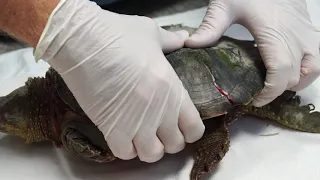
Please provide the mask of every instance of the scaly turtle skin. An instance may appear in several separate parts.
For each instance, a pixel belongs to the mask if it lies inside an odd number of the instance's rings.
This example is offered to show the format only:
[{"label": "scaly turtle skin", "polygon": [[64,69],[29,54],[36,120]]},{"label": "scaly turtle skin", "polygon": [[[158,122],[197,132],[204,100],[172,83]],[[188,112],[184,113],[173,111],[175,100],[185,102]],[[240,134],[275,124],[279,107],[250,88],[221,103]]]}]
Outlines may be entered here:
[{"label": "scaly turtle skin", "polygon": [[[195,163],[190,176],[191,180],[198,180],[203,173],[211,172],[229,150],[229,137],[228,126],[241,115],[246,114],[272,119],[290,128],[302,131],[320,133],[320,112],[310,112],[315,109],[310,105],[300,106],[300,98],[293,92],[287,91],[271,103],[261,108],[254,107],[250,103],[254,96],[261,91],[264,85],[266,70],[262,62],[257,49],[252,41],[242,41],[223,36],[215,47],[198,49],[183,48],[166,55],[168,60],[178,75],[203,119],[206,127],[205,133],[201,139],[193,144],[195,148]],[[6,96],[0,98],[0,131],[9,134],[21,137],[28,143],[43,141],[52,141],[74,154],[85,159],[100,162],[109,162],[116,159],[110,150],[102,134],[86,115],[81,108],[58,73],[50,68],[44,77],[29,78],[25,85],[15,90]],[[164,27],[170,29],[188,29],[191,33],[195,29],[179,26]]]}]

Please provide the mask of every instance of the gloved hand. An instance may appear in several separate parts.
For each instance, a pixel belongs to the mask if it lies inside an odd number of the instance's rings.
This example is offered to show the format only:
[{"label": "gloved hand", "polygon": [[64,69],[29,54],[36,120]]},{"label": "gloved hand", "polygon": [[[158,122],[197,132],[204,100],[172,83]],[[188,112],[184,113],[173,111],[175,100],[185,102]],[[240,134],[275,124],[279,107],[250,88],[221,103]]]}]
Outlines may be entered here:
[{"label": "gloved hand", "polygon": [[62,77],[84,111],[103,134],[114,155],[125,160],[139,157],[141,161],[154,162],[162,158],[164,152],[171,153],[177,153],[185,147],[185,142],[191,143],[201,138],[204,132],[204,126],[199,114],[177,75],[162,52],[168,52],[184,47],[184,41],[190,36],[186,31],[170,32],[160,28],[154,21],[145,17],[122,15],[103,10],[94,3],[87,0],[62,0],[52,14],[40,39],[35,52],[36,59],[42,59],[48,62]]},{"label": "gloved hand", "polygon": [[267,104],[283,93],[286,89],[288,90],[299,91],[310,85],[320,74],[320,57],[319,53],[320,41],[320,32],[312,24],[307,9],[307,3],[303,0],[262,0],[258,1],[254,0],[211,0],[207,12],[201,25],[197,31],[185,42],[186,46],[194,48],[210,46],[214,44],[233,23],[241,24],[249,30],[255,40],[267,70],[265,86],[261,93],[254,99],[253,104],[258,107]]}]

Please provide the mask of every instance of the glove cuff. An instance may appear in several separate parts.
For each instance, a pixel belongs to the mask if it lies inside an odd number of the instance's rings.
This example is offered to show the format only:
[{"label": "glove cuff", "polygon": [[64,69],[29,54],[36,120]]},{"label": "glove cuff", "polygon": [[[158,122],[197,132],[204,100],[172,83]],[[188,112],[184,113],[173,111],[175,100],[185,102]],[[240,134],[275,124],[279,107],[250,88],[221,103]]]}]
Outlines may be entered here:
[{"label": "glove cuff", "polygon": [[85,56],[91,51],[86,47],[91,47],[95,45],[93,40],[89,42],[87,36],[89,36],[90,40],[95,38],[96,34],[92,37],[92,33],[91,30],[97,21],[101,8],[94,2],[86,0],[60,0],[60,2],[51,14],[34,52],[35,60],[37,61],[41,59],[49,63],[60,75],[73,68],[80,63],[85,60]]},{"label": "glove cuff", "polygon": [[59,10],[64,4],[67,0],[60,0],[60,1],[56,7],[52,12],[50,16],[42,33],[35,49],[34,48],[34,53],[35,61],[38,62],[41,58],[39,57],[42,57],[45,51],[48,47],[50,43],[49,44],[47,40],[47,43],[43,42],[43,40],[47,34],[49,28],[53,17]]}]

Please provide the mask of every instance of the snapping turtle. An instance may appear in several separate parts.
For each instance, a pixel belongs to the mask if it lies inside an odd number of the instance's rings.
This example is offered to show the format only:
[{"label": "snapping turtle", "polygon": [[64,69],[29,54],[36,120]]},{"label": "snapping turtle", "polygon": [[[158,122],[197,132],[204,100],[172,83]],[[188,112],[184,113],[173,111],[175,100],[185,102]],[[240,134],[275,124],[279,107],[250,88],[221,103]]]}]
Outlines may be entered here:
[{"label": "snapping turtle", "polygon": [[[314,110],[313,104],[300,105],[300,98],[295,92],[287,91],[269,104],[259,108],[252,106],[250,103],[254,96],[261,91],[264,85],[266,70],[254,42],[238,40],[227,37],[222,37],[215,47],[196,49],[184,48],[165,55],[181,80],[204,121],[206,128],[205,133],[201,139],[193,144],[195,148],[195,163],[190,175],[191,180],[200,179],[201,175],[212,171],[228,151],[229,141],[228,126],[241,115],[247,114],[274,120],[290,128],[302,131],[316,133],[320,132],[320,112],[310,112]],[[74,154],[82,158],[98,162],[109,162],[116,159],[110,150],[102,134],[85,114],[60,76],[54,69],[50,68],[44,77],[29,78],[25,85],[0,98],[0,131],[9,134],[21,137],[28,143],[43,141],[52,141]],[[179,26],[163,27],[167,29],[187,29],[192,33],[195,29]]]}]

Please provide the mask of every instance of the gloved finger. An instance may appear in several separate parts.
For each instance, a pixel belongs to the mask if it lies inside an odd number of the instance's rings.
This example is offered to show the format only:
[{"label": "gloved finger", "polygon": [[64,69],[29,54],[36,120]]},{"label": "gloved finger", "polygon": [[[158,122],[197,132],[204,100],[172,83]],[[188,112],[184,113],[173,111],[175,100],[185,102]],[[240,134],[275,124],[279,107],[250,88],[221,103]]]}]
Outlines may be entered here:
[{"label": "gloved finger", "polygon": [[155,162],[161,159],[164,155],[164,147],[162,143],[156,135],[156,131],[150,131],[150,129],[141,129],[137,134],[133,140],[139,159],[142,161],[150,163]]},{"label": "gloved finger", "polygon": [[[141,79],[139,88],[138,92],[148,98],[148,104],[144,112],[143,120],[138,131],[133,139],[133,142],[140,160],[146,162],[155,162],[159,160],[163,157],[164,153],[164,147],[161,141],[157,136],[157,131],[162,121],[163,117],[166,112],[164,108],[165,108],[168,103],[168,96],[171,92],[171,83],[170,70],[172,74],[172,68],[169,63],[165,59],[165,57],[161,51],[160,52],[154,49],[150,54],[159,59],[154,59],[153,68],[148,70],[149,72],[147,76]],[[169,113],[172,111],[170,109]]]},{"label": "gloved finger", "polygon": [[137,154],[136,150],[132,142],[132,138],[126,136],[125,133],[125,132],[120,131],[116,128],[113,128],[106,138],[105,136],[105,138],[106,140],[110,149],[115,156],[121,159],[125,160],[129,160],[134,158],[138,155]]},{"label": "gloved finger", "polygon": [[185,140],[185,142],[190,143],[192,143],[198,140],[202,137],[204,133],[205,127],[199,113],[196,108],[186,90],[184,88],[184,95],[180,110],[178,122],[179,127],[184,136]]},{"label": "gloved finger", "polygon": [[184,30],[181,30],[174,32],[169,31],[159,27],[160,29],[160,40],[162,49],[164,53],[169,53],[178,49],[182,48],[184,45],[185,40],[189,37],[189,35],[188,31]]},{"label": "gloved finger", "polygon": [[262,57],[267,70],[265,85],[263,89],[255,98],[252,102],[254,106],[259,107],[263,106],[269,103],[284,92],[286,89],[292,70],[291,56],[286,48],[282,45],[272,44],[273,43],[265,44],[261,47],[258,42],[258,47],[260,51]]},{"label": "gloved finger", "polygon": [[305,88],[311,84],[319,77],[320,73],[320,57],[319,53],[316,55],[306,54],[304,57],[302,61],[301,68],[301,74],[300,81],[297,85],[290,88],[290,90],[295,91],[299,91]]},{"label": "gloved finger", "polygon": [[[180,106],[179,105],[181,101],[180,98],[174,97],[178,95],[175,93],[171,93],[168,99],[170,101],[167,105],[166,109],[167,109],[173,112],[174,113],[166,113],[164,114],[162,122],[158,129],[157,134],[164,146],[165,152],[173,154],[174,153],[180,152],[185,146],[185,140],[183,135],[178,126],[178,119]],[[172,84],[173,88],[172,89],[178,93],[179,93],[180,89],[183,88],[183,87],[180,80],[176,76],[175,79],[177,80],[172,82],[175,84]]]},{"label": "gloved finger", "polygon": [[291,73],[290,71],[291,75],[288,82],[286,89],[291,89],[292,87],[297,85],[300,81],[300,68],[298,67],[299,68],[294,68],[292,72]]},{"label": "gloved finger", "polygon": [[[312,84],[319,76],[320,74],[320,27],[315,26],[311,23],[309,13],[306,11],[307,19],[309,20],[308,25],[312,27],[314,31],[315,35],[311,34],[309,35],[314,37],[312,38],[318,42],[315,44],[309,43],[310,49],[311,49],[315,47],[315,49],[310,51],[307,53],[305,53],[301,63],[300,76],[300,80],[298,84],[290,88],[290,90],[295,91],[300,91]],[[306,3],[304,3],[305,8],[306,9]]]},{"label": "gloved finger", "polygon": [[234,17],[231,13],[229,6],[227,6],[223,0],[219,0],[215,1],[210,1],[206,14],[200,26],[195,32],[195,33],[190,36],[188,40],[186,40],[185,45],[192,48],[207,47],[212,45],[217,42],[224,33],[230,26],[233,23]]},{"label": "gloved finger", "polygon": [[293,69],[289,72],[287,73],[290,73],[288,77],[289,77],[288,83],[286,89],[289,89],[298,84],[300,80],[300,75],[301,59],[303,58],[303,54],[301,53],[296,52],[295,57],[292,57],[291,60],[291,69]]},{"label": "gloved finger", "polygon": [[[164,146],[165,152],[172,154],[179,152],[184,149],[185,145],[185,141],[184,137],[179,128],[177,122],[179,122],[169,116],[165,117],[163,122],[160,126],[158,130],[157,134]],[[179,117],[174,117],[177,118]]]}]

